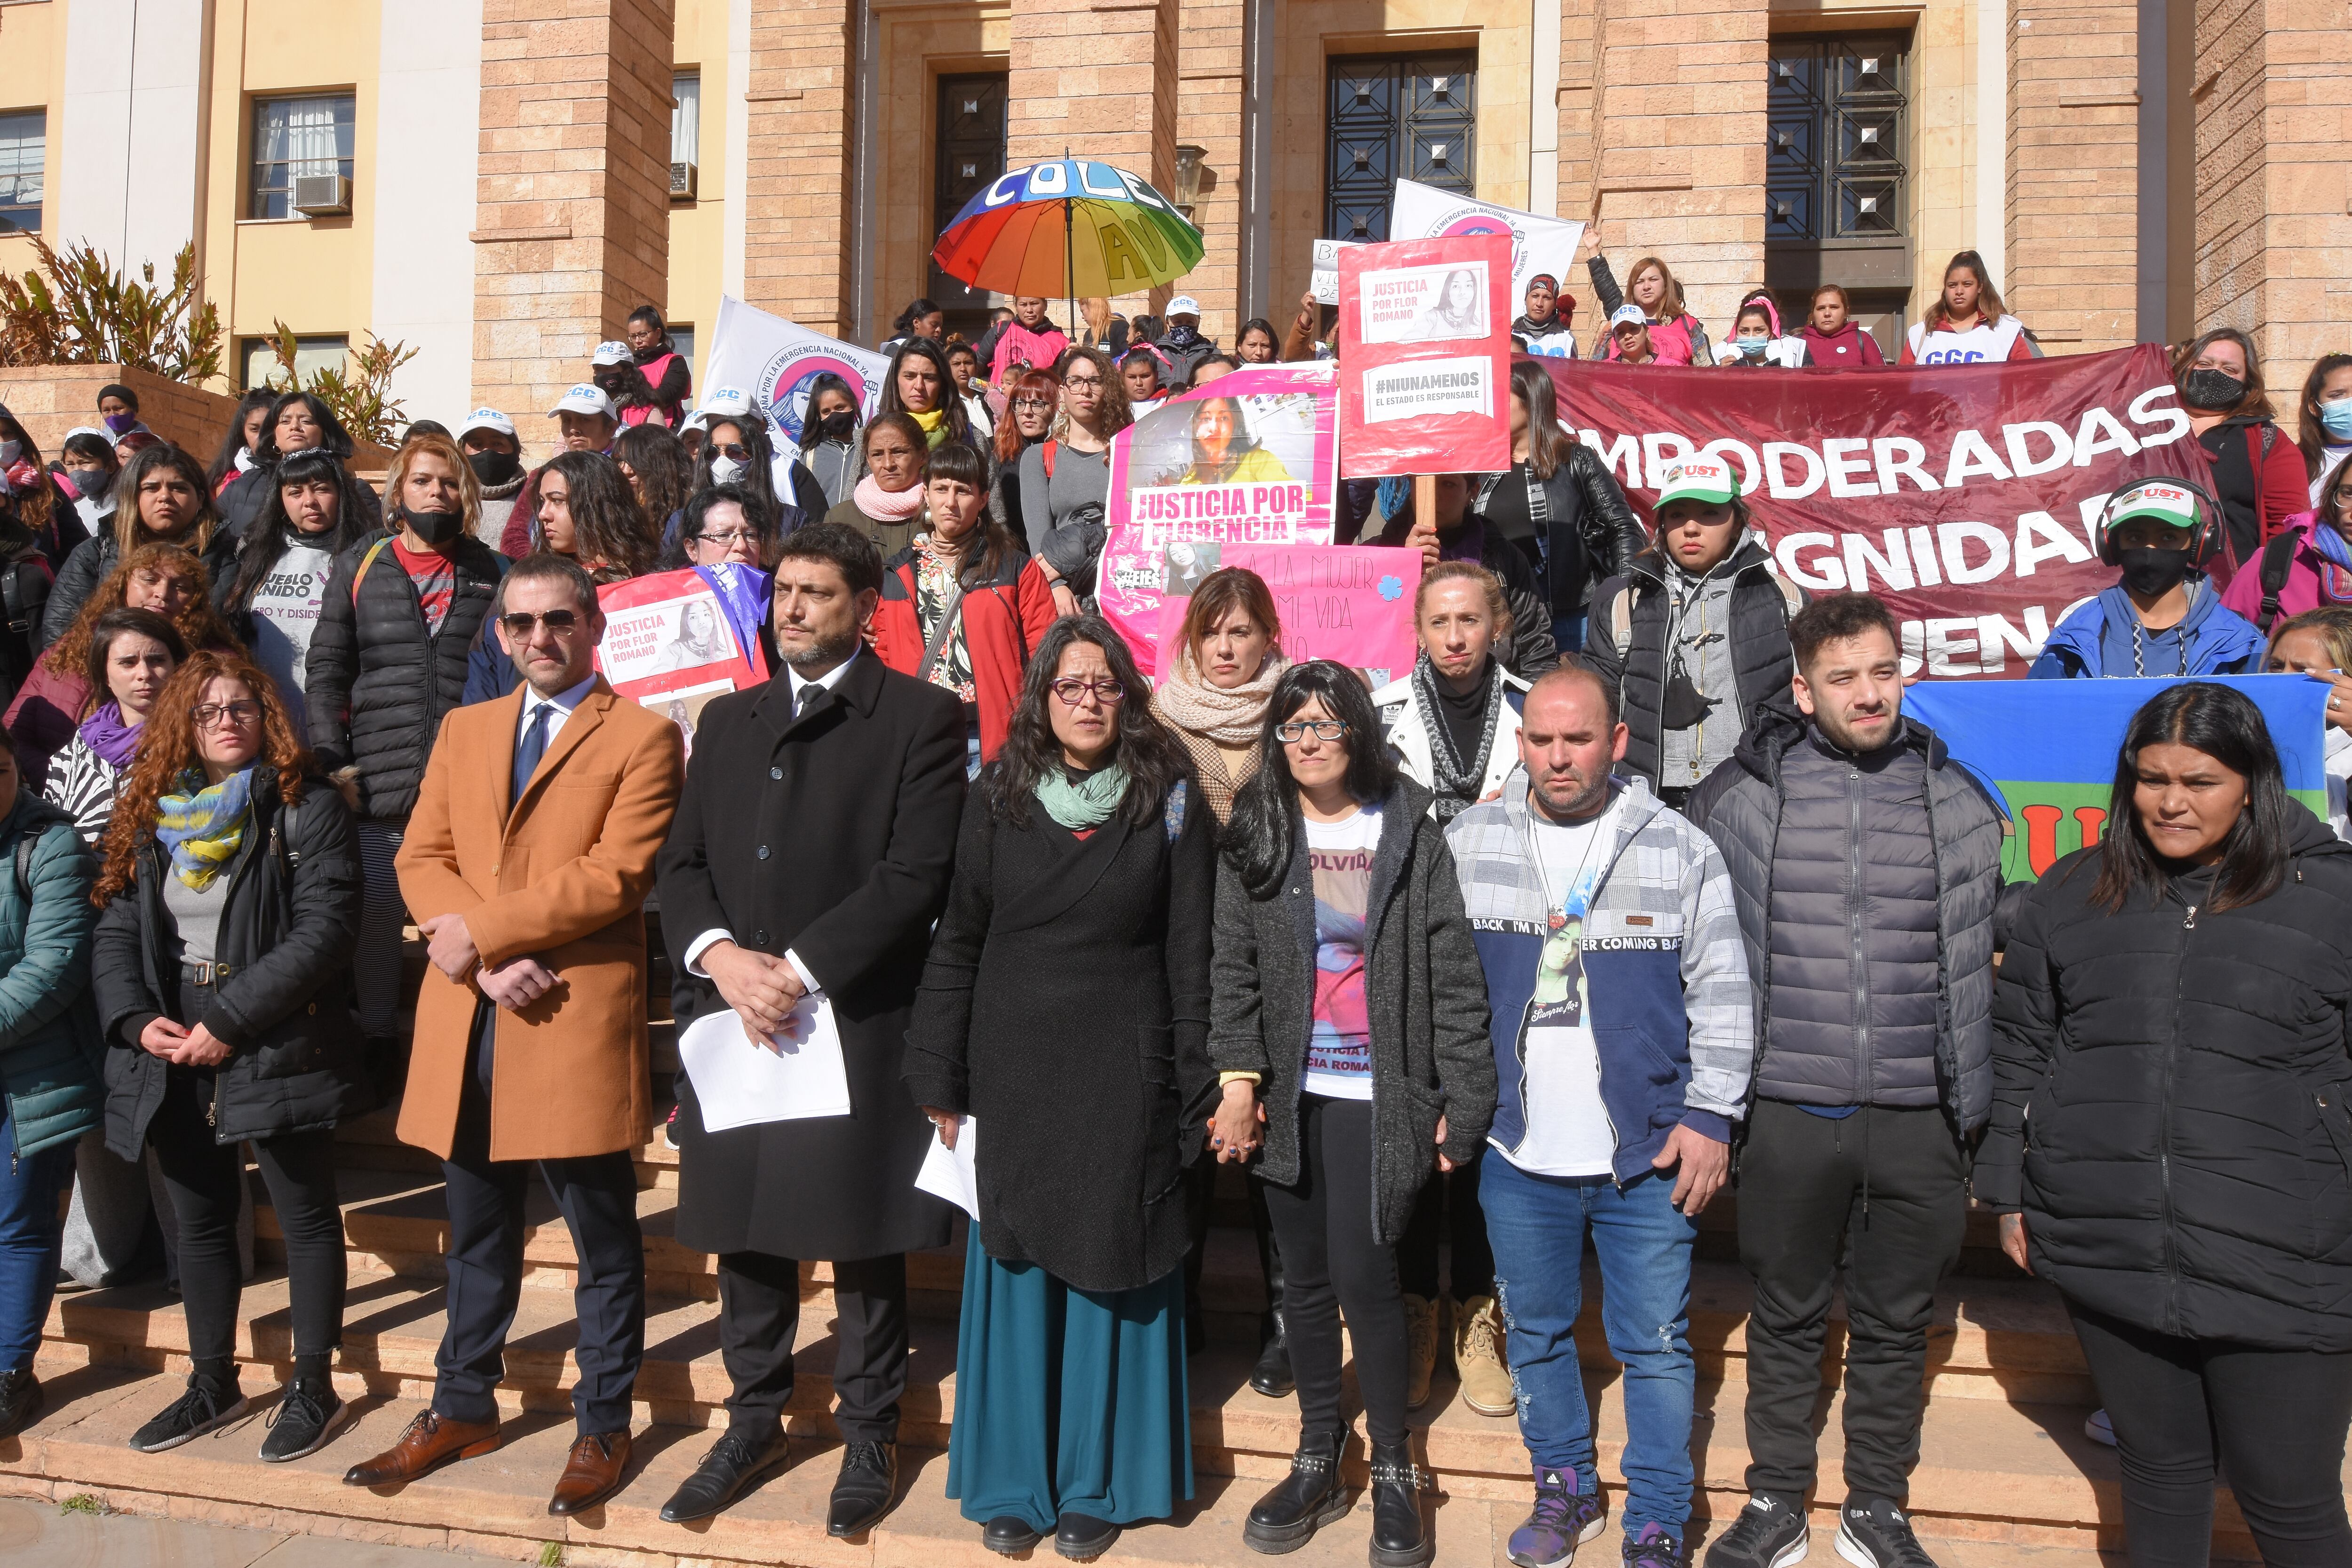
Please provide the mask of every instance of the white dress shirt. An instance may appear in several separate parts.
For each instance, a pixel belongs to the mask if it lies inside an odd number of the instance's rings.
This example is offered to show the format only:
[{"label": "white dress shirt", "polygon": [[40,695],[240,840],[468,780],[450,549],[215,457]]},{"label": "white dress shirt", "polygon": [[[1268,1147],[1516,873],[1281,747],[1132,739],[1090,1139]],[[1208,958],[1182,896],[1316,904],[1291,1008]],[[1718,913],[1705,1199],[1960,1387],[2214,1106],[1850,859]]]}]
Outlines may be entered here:
[{"label": "white dress shirt", "polygon": [[541,697],[526,683],[522,689],[524,699],[519,717],[516,739],[518,746],[537,709],[542,705],[550,708],[546,734],[547,748],[551,751],[557,735],[571,714],[592,689],[597,678],[593,670],[588,678],[573,687],[551,697]]},{"label": "white dress shirt", "polygon": [[[804,677],[789,664],[785,666],[795,717],[810,686],[832,691],[854,665],[860,650],[854,647],[850,658],[818,678]],[[687,972],[699,978],[710,978],[699,961],[703,953],[715,942],[734,940],[730,931],[715,927],[698,935],[686,951],[684,962]],[[782,957],[797,973],[808,996],[814,997],[824,989],[797,953],[789,948]]]}]

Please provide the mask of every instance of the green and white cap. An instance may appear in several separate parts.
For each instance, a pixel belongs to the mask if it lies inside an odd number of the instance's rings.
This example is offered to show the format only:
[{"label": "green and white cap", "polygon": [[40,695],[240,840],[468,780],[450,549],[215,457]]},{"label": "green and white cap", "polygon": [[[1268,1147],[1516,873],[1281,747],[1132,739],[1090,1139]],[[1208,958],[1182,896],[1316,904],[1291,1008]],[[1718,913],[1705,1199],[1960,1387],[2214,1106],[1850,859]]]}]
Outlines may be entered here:
[{"label": "green and white cap", "polygon": [[2199,525],[2194,494],[2183,486],[2171,480],[2153,479],[2137,484],[2116,496],[2111,506],[2109,525],[2110,530],[2133,518],[2148,517],[2178,529],[2189,530]]},{"label": "green and white cap", "polygon": [[1727,503],[1738,494],[1738,480],[1728,462],[1712,453],[1679,457],[1664,468],[1657,504],[1688,499],[1714,504]]}]

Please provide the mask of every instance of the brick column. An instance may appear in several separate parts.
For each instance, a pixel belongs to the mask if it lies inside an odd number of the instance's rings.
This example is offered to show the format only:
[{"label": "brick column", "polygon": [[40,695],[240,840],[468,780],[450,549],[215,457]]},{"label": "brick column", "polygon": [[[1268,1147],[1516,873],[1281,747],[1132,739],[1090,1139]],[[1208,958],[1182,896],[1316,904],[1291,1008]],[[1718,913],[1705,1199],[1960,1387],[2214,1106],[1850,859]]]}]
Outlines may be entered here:
[{"label": "brick column", "polygon": [[[1298,271],[1277,264],[1269,281],[1272,299],[1244,300],[1240,295],[1244,105],[1244,74],[1245,8],[1240,0],[1181,0],[1180,25],[1184,45],[1176,68],[1176,110],[1167,184],[1142,164],[1125,165],[1175,200],[1172,144],[1181,141],[1203,147],[1206,177],[1192,217],[1203,232],[1205,251],[1202,264],[1175,285],[1202,304],[1202,331],[1226,347],[1232,348],[1243,321],[1263,311],[1276,325],[1277,340],[1295,310],[1295,293],[1286,303],[1281,293],[1281,279]],[[1149,308],[1139,293],[1117,307],[1129,314]]]},{"label": "brick column", "polygon": [[2009,42],[2010,113],[2005,303],[2032,328],[2047,353],[2089,352],[2129,345],[2137,335],[2138,189],[2137,0],[2013,0]]},{"label": "brick column", "polygon": [[551,445],[555,426],[545,416],[566,386],[585,377],[594,342],[621,335],[627,313],[641,302],[663,303],[667,283],[673,0],[484,0],[477,215],[473,393],[477,402],[507,410],[537,450]]},{"label": "brick column", "polygon": [[2296,395],[2314,359],[2343,346],[2347,279],[2352,270],[2352,166],[2344,158],[2343,84],[2352,74],[2352,41],[2339,0],[2200,0],[2197,12],[2195,322],[2200,329],[2231,325],[2252,332],[2263,359],[2265,379],[2287,436],[2297,433]]},{"label": "brick column", "polygon": [[852,171],[856,151],[856,14],[850,0],[755,0],[751,23],[743,284],[748,302],[827,334],[852,336],[854,226]]},{"label": "brick column", "polygon": [[[1631,261],[1649,254],[1663,257],[1685,288],[1686,307],[1718,338],[1742,293],[1764,277],[1769,7],[1759,0],[1740,0],[1721,8],[1694,12],[1672,0],[1599,0],[1593,23],[1596,89],[1590,96],[1591,195],[1588,208],[1622,288]],[[1574,154],[1577,122],[1563,121],[1560,163],[1564,191],[1580,161]],[[1589,341],[1595,325],[1589,304],[1579,311],[1579,336]],[[1577,34],[1572,16],[1563,16],[1563,55]],[[1567,284],[1583,301],[1591,290],[1580,282]],[[1563,87],[1575,85],[1564,63]]]},{"label": "brick column", "polygon": [[[1178,98],[1174,0],[1096,0],[1074,6],[1062,0],[1012,0],[1007,162],[1012,168],[1071,153],[1112,163],[1143,178],[1172,200]],[[1230,24],[1219,26],[1216,37],[1230,42],[1238,76],[1241,7],[1235,4]],[[1224,232],[1225,256],[1217,258],[1231,295],[1235,235],[1229,218]],[[1233,188],[1238,189],[1238,121],[1236,117],[1232,166]],[[1139,298],[1122,301],[1129,313],[1143,306]],[[1153,309],[1169,296],[1162,289],[1152,294]],[[1213,258],[1219,241],[1213,229],[1209,243]]]}]

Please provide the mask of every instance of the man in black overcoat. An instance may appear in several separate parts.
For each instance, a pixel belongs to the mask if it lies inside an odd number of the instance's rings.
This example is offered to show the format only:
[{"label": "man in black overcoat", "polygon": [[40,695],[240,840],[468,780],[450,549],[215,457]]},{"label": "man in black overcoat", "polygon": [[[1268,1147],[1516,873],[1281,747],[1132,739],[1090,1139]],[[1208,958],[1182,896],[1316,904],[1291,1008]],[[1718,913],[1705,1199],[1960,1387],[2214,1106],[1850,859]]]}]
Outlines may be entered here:
[{"label": "man in black overcoat", "polygon": [[719,1255],[723,1360],[732,1383],[729,1430],[661,1511],[667,1521],[709,1517],[783,1459],[802,1259],[832,1262],[838,1332],[834,1380],[845,1450],[826,1522],[835,1537],[862,1533],[887,1511],[896,1484],[896,1442],[908,1350],[905,1252],[948,1243],[951,1210],[913,1186],[933,1130],[900,1083],[904,1040],[932,925],[947,900],[965,780],[966,720],[952,692],[887,668],[861,638],[878,600],[883,567],[874,544],[848,527],[816,523],[786,537],[775,574],[773,630],[784,668],[760,689],[716,698],[702,710],[678,812],[657,865],[657,894],[673,961],[675,1016],[681,1030],[713,1009],[731,1008],[750,1029],[771,1035],[804,994],[831,999],[845,1058],[853,1112],[709,1131],[688,1080],[679,1076],[677,1243]]}]

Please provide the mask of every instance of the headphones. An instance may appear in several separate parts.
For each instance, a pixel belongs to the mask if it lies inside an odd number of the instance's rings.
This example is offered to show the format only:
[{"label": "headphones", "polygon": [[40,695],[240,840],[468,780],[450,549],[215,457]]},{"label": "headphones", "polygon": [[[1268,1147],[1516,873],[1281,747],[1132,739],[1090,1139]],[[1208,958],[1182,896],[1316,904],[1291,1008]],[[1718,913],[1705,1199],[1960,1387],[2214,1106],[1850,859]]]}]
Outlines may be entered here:
[{"label": "headphones", "polygon": [[2168,474],[2145,476],[2111,495],[2101,514],[2098,525],[2099,560],[2109,566],[2120,566],[2119,548],[2112,530],[2116,507],[2122,499],[2151,484],[2171,485],[2188,493],[2197,520],[2188,552],[2190,566],[2202,571],[2219,553],[2221,531],[2216,521],[2221,510],[2218,500],[2203,487],[2191,480]]}]

